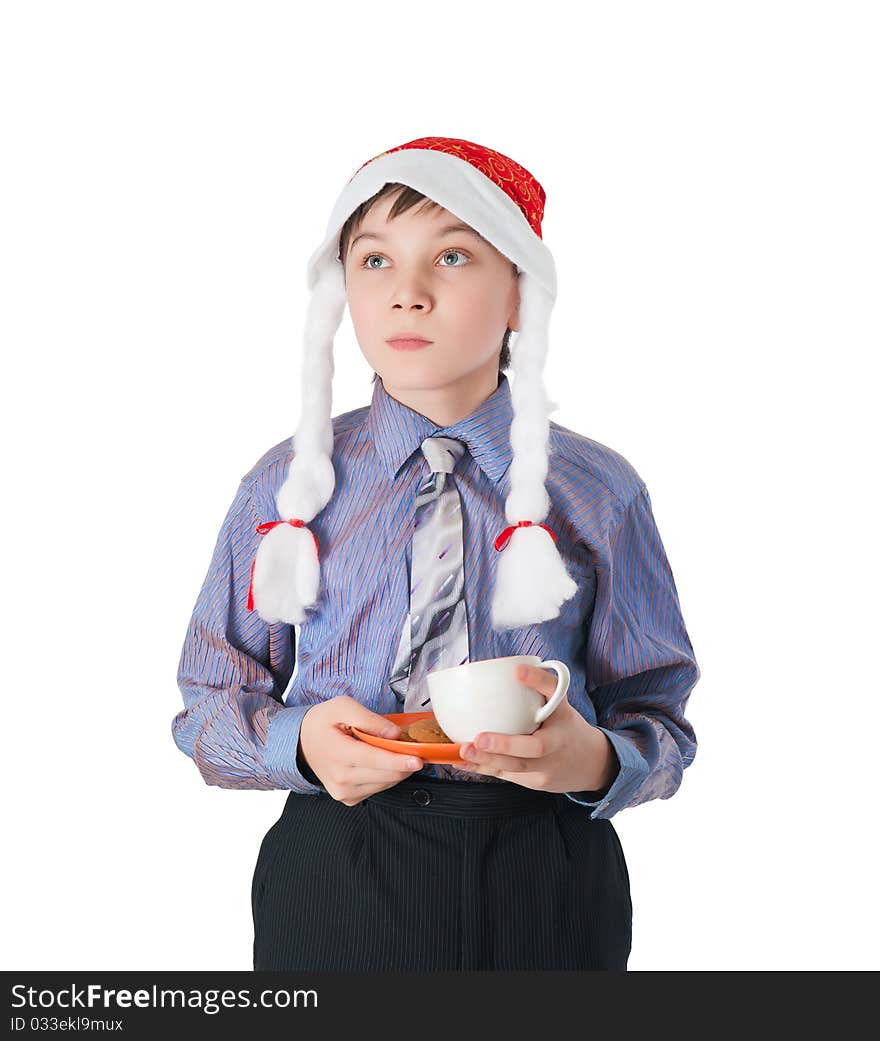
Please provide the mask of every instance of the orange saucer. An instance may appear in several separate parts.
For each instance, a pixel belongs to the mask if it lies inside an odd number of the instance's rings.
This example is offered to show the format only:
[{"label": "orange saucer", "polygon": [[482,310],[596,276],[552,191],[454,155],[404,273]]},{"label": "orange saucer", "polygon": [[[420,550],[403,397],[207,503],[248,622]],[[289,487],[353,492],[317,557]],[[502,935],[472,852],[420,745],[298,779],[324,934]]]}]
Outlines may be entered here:
[{"label": "orange saucer", "polygon": [[[379,737],[373,734],[362,731],[352,725],[350,729],[360,739],[372,745],[398,753],[414,755],[421,759],[424,763],[465,765],[459,757],[460,743],[431,743],[403,741]],[[416,720],[434,718],[433,712],[385,713],[386,718],[401,727]]]}]

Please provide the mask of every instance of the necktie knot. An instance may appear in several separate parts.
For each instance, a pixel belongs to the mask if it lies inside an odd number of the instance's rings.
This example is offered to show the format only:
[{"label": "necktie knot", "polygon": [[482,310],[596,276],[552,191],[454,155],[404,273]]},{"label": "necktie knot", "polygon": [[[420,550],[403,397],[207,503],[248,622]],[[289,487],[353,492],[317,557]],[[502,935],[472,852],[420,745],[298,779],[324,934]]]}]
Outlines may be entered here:
[{"label": "necktie knot", "polygon": [[456,465],[464,454],[466,447],[464,443],[456,439],[440,436],[426,438],[421,444],[421,449],[428,463],[432,473],[452,473]]}]

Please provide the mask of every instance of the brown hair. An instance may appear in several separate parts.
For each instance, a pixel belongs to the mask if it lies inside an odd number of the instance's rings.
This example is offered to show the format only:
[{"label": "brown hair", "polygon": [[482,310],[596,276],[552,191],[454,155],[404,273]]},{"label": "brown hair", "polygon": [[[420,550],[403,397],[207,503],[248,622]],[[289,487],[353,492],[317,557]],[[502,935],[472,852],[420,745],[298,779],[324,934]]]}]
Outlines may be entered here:
[{"label": "brown hair", "polygon": [[[393,219],[419,203],[423,203],[417,212],[442,208],[434,201],[415,189],[396,182],[391,182],[384,185],[378,192],[358,206],[349,217],[341,230],[339,244],[339,257],[344,266],[349,244],[355,231],[371,208],[381,199],[398,191],[400,192],[389,211],[388,219]],[[509,346],[511,330],[507,328],[503,337],[499,361],[499,375],[509,367],[511,360]],[[374,372],[372,382],[376,380],[378,374]],[[512,265],[515,273],[517,270],[516,265]]]}]

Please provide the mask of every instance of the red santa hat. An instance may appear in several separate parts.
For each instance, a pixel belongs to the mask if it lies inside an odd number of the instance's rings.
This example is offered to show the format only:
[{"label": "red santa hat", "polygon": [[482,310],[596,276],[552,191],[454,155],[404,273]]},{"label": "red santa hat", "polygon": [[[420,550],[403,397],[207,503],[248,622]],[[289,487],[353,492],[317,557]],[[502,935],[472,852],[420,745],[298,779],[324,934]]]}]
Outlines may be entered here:
[{"label": "red santa hat", "polygon": [[307,526],[330,500],[334,490],[332,404],[333,344],[346,304],[343,259],[339,257],[340,232],[353,211],[388,183],[399,183],[418,190],[480,233],[518,268],[520,330],[511,333],[511,465],[505,512],[508,523],[494,539],[497,561],[491,609],[493,628],[504,629],[550,620],[577,590],[556,547],[556,534],[543,522],[550,505],[544,484],[548,466],[549,412],[556,408],[546,397],[542,376],[548,347],[548,326],[557,288],[554,260],[540,233],[546,192],[522,165],[497,151],[457,138],[429,137],[412,140],[375,156],[358,168],[341,191],[329,219],[324,240],[307,262],[307,287],[311,292],[305,323],[300,420],[292,440],[293,455],[286,478],[275,496],[280,519],[257,526],[262,538],[252,565],[248,606],[268,622],[300,624],[307,620],[307,609],[317,603],[320,585],[320,546]]}]

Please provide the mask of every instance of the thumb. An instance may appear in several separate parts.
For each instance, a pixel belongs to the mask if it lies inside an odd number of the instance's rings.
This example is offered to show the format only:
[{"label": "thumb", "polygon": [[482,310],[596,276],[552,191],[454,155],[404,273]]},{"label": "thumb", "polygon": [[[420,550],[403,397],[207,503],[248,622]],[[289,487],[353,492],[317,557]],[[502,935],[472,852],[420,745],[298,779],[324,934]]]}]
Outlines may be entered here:
[{"label": "thumb", "polygon": [[393,739],[400,735],[400,727],[384,716],[369,709],[360,703],[353,700],[351,705],[347,707],[345,719],[342,725],[346,728],[354,725],[359,729],[374,735]]}]

